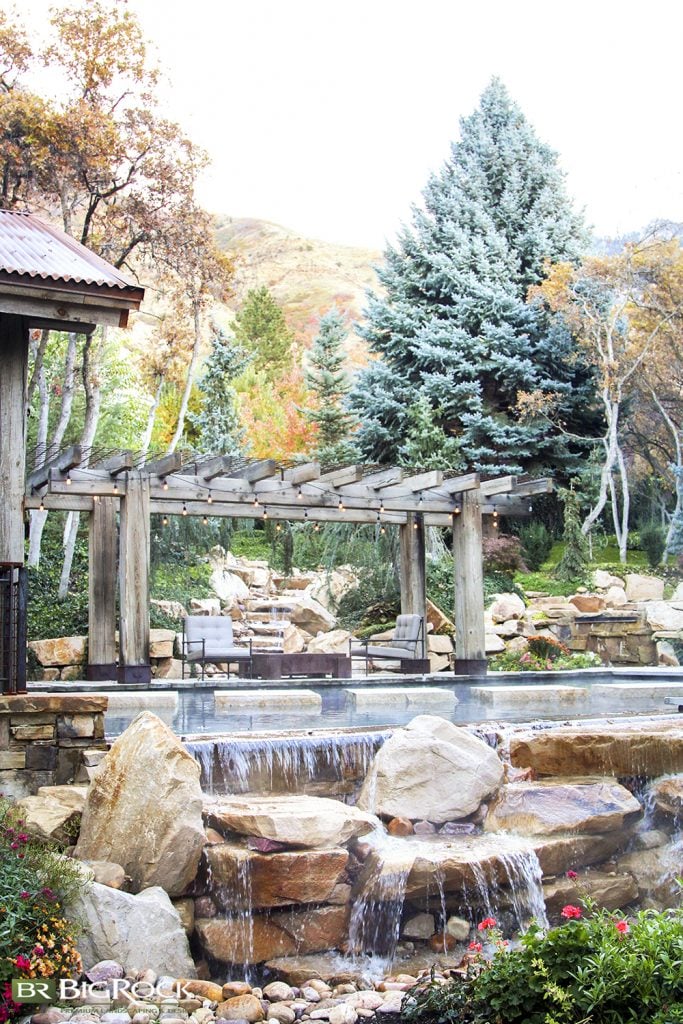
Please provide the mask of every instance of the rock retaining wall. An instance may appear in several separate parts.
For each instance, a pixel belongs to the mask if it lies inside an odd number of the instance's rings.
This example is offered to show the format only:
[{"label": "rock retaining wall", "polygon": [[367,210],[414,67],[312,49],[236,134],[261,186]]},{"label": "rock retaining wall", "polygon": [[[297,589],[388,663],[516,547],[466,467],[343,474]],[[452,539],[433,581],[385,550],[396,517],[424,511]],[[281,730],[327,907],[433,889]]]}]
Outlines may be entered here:
[{"label": "rock retaining wall", "polygon": [[19,798],[36,793],[41,786],[58,785],[74,782],[82,764],[106,749],[104,738],[104,715],[108,702],[106,696],[79,694],[0,695],[0,792],[11,797]]}]

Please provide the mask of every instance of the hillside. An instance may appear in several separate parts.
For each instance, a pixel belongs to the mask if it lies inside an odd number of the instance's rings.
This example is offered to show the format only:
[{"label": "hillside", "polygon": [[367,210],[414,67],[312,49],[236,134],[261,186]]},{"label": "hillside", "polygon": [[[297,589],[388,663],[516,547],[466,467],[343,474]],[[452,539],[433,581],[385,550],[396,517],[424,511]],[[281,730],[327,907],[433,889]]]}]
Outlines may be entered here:
[{"label": "hillside", "polygon": [[[284,309],[288,321],[293,329],[309,343],[315,334],[319,317],[335,304],[351,323],[361,318],[367,287],[378,288],[378,283],[373,268],[381,260],[381,254],[376,250],[332,244],[307,238],[271,222],[249,218],[234,218],[218,217],[217,237],[222,248],[236,257],[237,266],[235,299],[229,303],[237,309],[249,289],[266,285]],[[363,366],[367,359],[365,345],[350,329],[348,341],[349,364],[353,367]]]}]

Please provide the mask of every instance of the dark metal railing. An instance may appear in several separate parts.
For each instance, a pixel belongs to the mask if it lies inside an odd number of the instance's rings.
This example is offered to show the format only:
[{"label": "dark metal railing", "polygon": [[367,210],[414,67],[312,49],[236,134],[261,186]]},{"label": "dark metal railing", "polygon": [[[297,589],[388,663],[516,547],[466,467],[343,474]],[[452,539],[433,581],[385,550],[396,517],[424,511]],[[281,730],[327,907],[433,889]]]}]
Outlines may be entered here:
[{"label": "dark metal railing", "polygon": [[27,577],[26,568],[0,562],[0,693],[6,694],[26,693],[26,669],[27,641],[26,621],[27,603]]}]

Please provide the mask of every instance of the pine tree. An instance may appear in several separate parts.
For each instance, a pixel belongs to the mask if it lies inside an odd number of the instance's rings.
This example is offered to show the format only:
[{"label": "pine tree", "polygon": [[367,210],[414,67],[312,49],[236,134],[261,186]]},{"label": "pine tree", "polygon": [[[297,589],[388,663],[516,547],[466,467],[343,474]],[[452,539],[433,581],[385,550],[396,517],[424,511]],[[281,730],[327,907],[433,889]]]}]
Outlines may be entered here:
[{"label": "pine tree", "polygon": [[348,461],[353,455],[353,447],[348,440],[353,421],[343,404],[350,388],[349,378],[344,368],[345,354],[343,345],[346,334],[343,318],[336,309],[332,309],[321,318],[318,332],[312,347],[305,375],[306,385],[315,398],[315,408],[305,410],[306,416],[317,428],[317,443],[316,456],[324,465]]},{"label": "pine tree", "polygon": [[587,538],[582,531],[582,519],[579,496],[572,488],[560,491],[560,496],[564,504],[564,522],[563,539],[564,549],[562,557],[554,571],[554,575],[562,581],[574,585],[578,585],[586,582],[589,559]]},{"label": "pine tree", "polygon": [[450,469],[459,470],[465,468],[457,440],[453,437],[447,436],[437,422],[438,410],[434,411],[426,395],[420,394],[408,411],[407,422],[408,432],[405,440],[398,450],[398,461],[400,465],[415,469]]},{"label": "pine tree", "polygon": [[517,398],[528,392],[551,393],[569,431],[590,407],[590,372],[577,356],[568,328],[525,299],[530,286],[542,280],[546,261],[577,260],[585,241],[580,219],[573,213],[553,151],[543,144],[497,79],[483,93],[479,108],[461,123],[461,139],[452,145],[451,156],[438,174],[432,175],[423,194],[423,207],[413,209],[413,228],[403,227],[396,246],[388,246],[379,276],[385,293],[371,294],[361,334],[380,357],[358,376],[350,401],[361,423],[357,439],[367,458],[385,462],[395,460],[410,426],[410,411],[420,396],[428,401],[435,420],[446,436],[456,438],[464,463],[474,469],[498,473],[557,467],[572,459],[565,437],[537,423],[519,421]]},{"label": "pine tree", "polygon": [[288,327],[282,310],[266,286],[248,291],[243,305],[234,322],[234,330],[236,341],[249,353],[253,353],[253,367],[256,372],[263,371],[270,380],[276,379],[282,371],[290,369],[293,361],[293,348],[296,339],[294,333]]},{"label": "pine tree", "polygon": [[215,335],[211,353],[206,362],[203,375],[198,384],[203,399],[201,411],[189,417],[199,437],[198,449],[205,453],[239,456],[243,451],[244,431],[240,424],[236,392],[231,382],[241,375],[250,362],[250,357],[240,345],[219,328],[215,328]]}]

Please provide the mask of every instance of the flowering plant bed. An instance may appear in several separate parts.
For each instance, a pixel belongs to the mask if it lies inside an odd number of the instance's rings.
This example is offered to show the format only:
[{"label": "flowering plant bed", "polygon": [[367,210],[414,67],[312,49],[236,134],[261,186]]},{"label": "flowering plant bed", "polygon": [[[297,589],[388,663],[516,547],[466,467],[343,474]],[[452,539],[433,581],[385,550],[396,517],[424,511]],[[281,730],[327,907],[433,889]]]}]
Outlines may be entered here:
[{"label": "flowering plant bed", "polygon": [[628,1024],[646,1021],[650,1024],[683,1024],[683,910],[657,912],[645,910],[628,919],[622,913],[599,910],[586,898],[581,906],[567,905],[562,912],[564,924],[545,932],[533,924],[515,947],[507,945],[490,917],[480,924],[481,941],[473,941],[462,965],[445,984],[438,978],[420,984],[407,993],[402,1009],[402,1020],[414,1024]]},{"label": "flowering plant bed", "polygon": [[24,1011],[11,1000],[11,979],[33,978],[70,977],[81,970],[80,957],[75,948],[76,926],[64,916],[63,908],[86,884],[78,864],[61,855],[59,848],[23,831],[24,823],[14,807],[0,796],[0,1024]]}]

